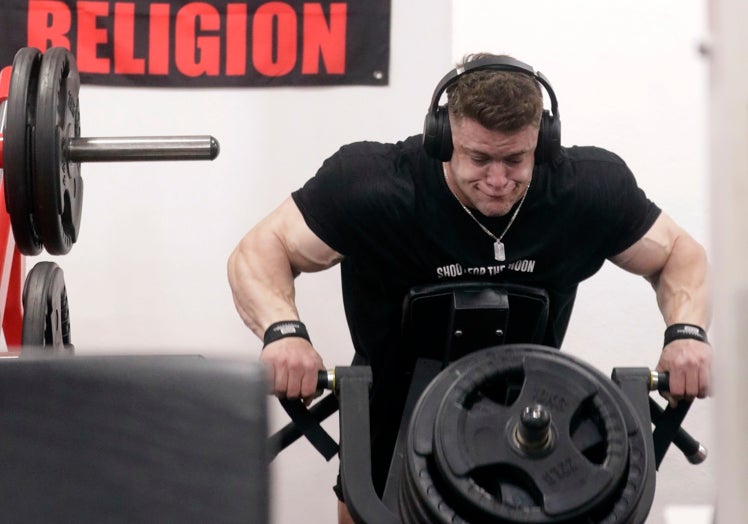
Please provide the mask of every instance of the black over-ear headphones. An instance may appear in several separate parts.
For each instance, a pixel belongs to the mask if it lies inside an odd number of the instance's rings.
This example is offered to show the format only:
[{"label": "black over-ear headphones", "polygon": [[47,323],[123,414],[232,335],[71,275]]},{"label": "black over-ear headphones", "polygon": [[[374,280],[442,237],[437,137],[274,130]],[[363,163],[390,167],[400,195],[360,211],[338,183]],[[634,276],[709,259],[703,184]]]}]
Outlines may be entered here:
[{"label": "black over-ear headphones", "polygon": [[450,160],[453,150],[453,146],[447,105],[438,106],[442,94],[462,75],[480,69],[487,69],[522,73],[532,77],[544,87],[549,96],[551,104],[551,111],[544,110],[542,114],[535,156],[536,164],[556,161],[560,152],[560,139],[561,127],[556,96],[548,80],[544,75],[527,64],[509,57],[487,57],[467,62],[461,67],[455,69],[442,78],[435,90],[424,122],[423,141],[423,147],[430,156],[445,162]]}]

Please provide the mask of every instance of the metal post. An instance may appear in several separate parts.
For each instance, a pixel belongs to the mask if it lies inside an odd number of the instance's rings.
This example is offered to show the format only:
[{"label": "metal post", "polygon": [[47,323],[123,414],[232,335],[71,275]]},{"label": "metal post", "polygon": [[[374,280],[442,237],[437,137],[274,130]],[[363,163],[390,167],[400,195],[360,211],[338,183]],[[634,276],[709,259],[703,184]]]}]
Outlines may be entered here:
[{"label": "metal post", "polygon": [[82,137],[71,138],[63,147],[64,154],[68,161],[76,163],[87,162],[159,161],[188,160],[214,160],[219,154],[219,143],[213,136],[199,136],[130,137],[108,137],[104,138]]}]

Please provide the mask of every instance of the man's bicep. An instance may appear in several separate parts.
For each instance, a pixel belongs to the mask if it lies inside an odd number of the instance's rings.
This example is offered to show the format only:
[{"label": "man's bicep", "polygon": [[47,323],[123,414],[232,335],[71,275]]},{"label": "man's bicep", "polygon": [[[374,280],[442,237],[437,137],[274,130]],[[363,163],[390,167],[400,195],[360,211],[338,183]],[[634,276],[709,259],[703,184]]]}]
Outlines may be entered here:
[{"label": "man's bicep", "polygon": [[662,212],[644,236],[624,251],[610,258],[613,263],[630,272],[647,277],[652,277],[661,271],[667,261],[677,238],[683,231],[667,214]]}]

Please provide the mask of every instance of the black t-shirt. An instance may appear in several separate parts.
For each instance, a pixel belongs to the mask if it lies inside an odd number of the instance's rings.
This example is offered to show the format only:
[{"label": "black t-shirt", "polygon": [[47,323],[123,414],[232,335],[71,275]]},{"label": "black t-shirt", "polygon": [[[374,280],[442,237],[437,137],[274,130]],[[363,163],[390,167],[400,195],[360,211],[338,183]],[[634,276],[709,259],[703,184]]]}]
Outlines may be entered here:
[{"label": "black t-shirt", "polygon": [[[412,360],[413,349],[400,344],[403,298],[413,286],[461,280],[481,280],[522,284],[545,289],[550,297],[549,323],[542,344],[559,348],[566,332],[578,284],[598,271],[606,259],[630,247],[647,232],[661,212],[637,185],[633,175],[619,156],[595,147],[563,148],[562,160],[556,166],[536,165],[526,200],[503,239],[506,249],[506,262],[494,260],[493,241],[463,209],[444,181],[441,162],[425,155],[419,135],[394,144],[364,142],[346,145],[325,161],[315,177],[292,195],[310,229],[333,249],[344,255],[341,271],[344,306],[355,350],[371,366],[374,379],[372,395],[372,439],[375,485],[381,492],[407,389],[401,375]],[[497,236],[504,230],[514,210],[503,217],[486,217],[473,210],[474,216]]]}]

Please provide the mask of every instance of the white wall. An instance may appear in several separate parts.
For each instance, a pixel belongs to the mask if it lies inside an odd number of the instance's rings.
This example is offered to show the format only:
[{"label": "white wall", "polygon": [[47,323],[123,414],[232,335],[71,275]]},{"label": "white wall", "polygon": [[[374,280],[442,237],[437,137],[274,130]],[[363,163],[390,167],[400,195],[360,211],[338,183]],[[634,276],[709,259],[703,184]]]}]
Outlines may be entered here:
[{"label": "white wall", "polygon": [[[559,100],[563,145],[598,145],[612,150],[624,158],[649,196],[708,248],[707,104],[707,64],[698,52],[698,46],[707,35],[706,6],[702,0],[565,0],[561,2],[550,0],[458,0],[453,5],[453,58],[478,50],[507,53],[534,66],[549,78]],[[664,327],[650,287],[644,280],[627,274],[608,263],[598,275],[583,283],[563,350],[580,356],[607,373],[615,366],[656,366]],[[711,417],[714,399],[694,403],[683,425],[710,450],[710,458],[700,466],[691,466],[676,448],[671,448],[658,471],[656,498],[648,523],[663,523],[665,507],[688,504],[714,505],[715,499],[715,437]]]},{"label": "white wall", "polygon": [[[612,1],[418,0],[392,3],[391,82],[389,87],[190,90],[82,87],[81,101],[84,136],[212,134],[221,142],[221,155],[212,163],[84,165],[85,198],[80,240],[69,255],[55,259],[65,270],[77,354],[109,351],[202,353],[208,355],[255,358],[260,346],[235,314],[225,275],[226,257],[244,232],[314,173],[321,161],[343,143],[359,139],[391,140],[419,132],[434,84],[464,52],[483,50],[510,53],[542,70],[550,79],[560,100],[564,144],[596,144],[616,151],[627,160],[649,195],[706,244],[705,69],[695,50],[704,31],[704,4],[698,0]],[[645,281],[608,267],[582,287],[565,348],[606,371],[615,366],[656,364],[663,325]],[[273,464],[273,522],[333,522],[335,506],[331,490],[337,464],[328,464],[303,441],[291,446]],[[348,363],[351,353],[340,300],[337,270],[298,279],[299,310],[329,366]],[[657,499],[649,522],[658,523],[665,505],[712,502],[714,495],[713,459],[698,467],[689,466],[677,451],[669,452],[658,476]],[[712,443],[711,400],[697,403],[685,423],[708,447]],[[270,405],[274,430],[287,422],[274,401]],[[325,426],[337,435],[335,416]],[[28,267],[48,256],[28,258]]]}]

